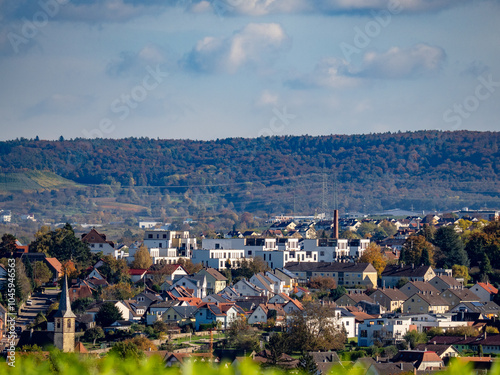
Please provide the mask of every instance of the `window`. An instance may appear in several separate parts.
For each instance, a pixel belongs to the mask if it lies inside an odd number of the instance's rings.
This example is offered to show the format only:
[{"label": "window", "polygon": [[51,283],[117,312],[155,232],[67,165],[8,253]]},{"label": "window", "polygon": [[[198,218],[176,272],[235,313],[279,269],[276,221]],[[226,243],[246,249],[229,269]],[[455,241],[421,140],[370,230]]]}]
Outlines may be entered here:
[{"label": "window", "polygon": [[367,336],[367,330],[361,330],[360,335],[362,337],[366,338]]},{"label": "window", "polygon": [[167,320],[170,320],[170,314],[167,315]]},{"label": "window", "polygon": [[153,235],[152,234],[148,234],[148,239],[152,239],[153,237]]},{"label": "window", "polygon": [[163,239],[166,239],[167,238],[166,234],[163,234]]},{"label": "window", "polygon": [[58,329],[61,328],[61,323],[59,319],[57,322],[57,327]]},{"label": "window", "polygon": [[67,328],[71,328],[71,320],[67,320]]}]

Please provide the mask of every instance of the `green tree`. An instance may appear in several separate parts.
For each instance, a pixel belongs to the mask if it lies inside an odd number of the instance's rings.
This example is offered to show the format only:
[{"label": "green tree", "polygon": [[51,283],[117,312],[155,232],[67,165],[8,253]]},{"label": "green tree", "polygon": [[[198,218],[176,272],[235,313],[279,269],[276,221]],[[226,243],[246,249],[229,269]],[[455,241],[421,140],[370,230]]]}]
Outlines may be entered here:
[{"label": "green tree", "polygon": [[304,374],[312,375],[316,375],[318,373],[318,369],[313,357],[307,352],[304,352],[299,359],[299,369],[301,369]]},{"label": "green tree", "polygon": [[129,269],[125,259],[116,259],[109,255],[105,255],[107,256],[102,257],[104,264],[99,268],[99,272],[106,278],[109,283],[113,284],[121,282],[127,282],[130,280]]},{"label": "green tree", "polygon": [[85,341],[89,342],[92,341],[94,346],[96,341],[96,340],[104,338],[105,336],[104,332],[102,328],[98,326],[95,327],[91,328],[90,328],[86,330],[83,337]]},{"label": "green tree", "polygon": [[95,302],[94,298],[86,297],[84,298],[79,298],[75,300],[71,303],[71,307],[72,311],[76,314],[83,313],[91,304]]},{"label": "green tree", "polygon": [[115,356],[122,359],[126,359],[130,358],[136,360],[144,358],[144,354],[137,346],[137,345],[130,341],[126,340],[124,341],[119,341],[113,346],[109,352],[110,355]]},{"label": "green tree", "polygon": [[391,222],[387,220],[383,220],[379,225],[384,231],[387,235],[387,236],[391,236],[395,235],[398,231],[396,225]]},{"label": "green tree", "polygon": [[153,261],[147,248],[144,244],[140,246],[139,250],[137,250],[134,256],[134,260],[131,264],[131,268],[140,269],[149,269],[149,268],[153,263]]},{"label": "green tree", "polygon": [[490,262],[488,255],[484,252],[482,255],[481,259],[480,268],[480,272],[482,281],[489,281],[490,277],[493,273],[493,269]]},{"label": "green tree", "polygon": [[435,245],[438,246],[445,256],[443,263],[437,266],[451,267],[455,264],[468,266],[469,262],[467,254],[465,251],[465,247],[459,235],[456,231],[454,226],[445,226],[438,229],[435,236]]},{"label": "green tree", "polygon": [[424,332],[419,332],[415,330],[406,333],[404,336],[405,341],[407,342],[411,349],[415,349],[418,344],[422,343],[426,343],[428,339],[426,333]]},{"label": "green tree", "polygon": [[41,286],[43,284],[48,282],[53,278],[53,274],[50,270],[46,263],[42,261],[35,261],[33,265],[33,278],[37,286]]},{"label": "green tree", "polygon": [[253,350],[258,350],[259,346],[259,336],[257,332],[249,325],[244,317],[239,317],[232,321],[227,331],[228,342],[231,347],[241,350],[245,350],[249,352]]},{"label": "green tree", "polygon": [[104,302],[96,314],[95,319],[97,324],[102,327],[106,327],[118,320],[122,320],[123,318],[121,311],[111,302]]},{"label": "green tree", "polygon": [[342,295],[346,294],[347,291],[346,291],[345,287],[341,286],[337,286],[337,288],[331,290],[330,294],[330,298],[334,300],[334,301],[341,297]]},{"label": "green tree", "polygon": [[270,352],[270,358],[273,365],[277,365],[276,364],[283,353],[286,353],[288,349],[288,345],[286,337],[284,334],[278,332],[270,336],[269,341],[266,345]]},{"label": "green tree", "polygon": [[89,246],[76,237],[72,226],[68,223],[63,227],[52,231],[47,227],[43,227],[35,234],[35,240],[30,245],[30,251],[35,252],[43,252],[49,256],[57,258],[61,262],[72,260],[79,264],[81,268],[85,268],[89,266],[92,258]]},{"label": "green tree", "polygon": [[0,244],[0,258],[6,257],[10,257],[14,253],[17,251],[16,242],[17,240],[15,236],[11,234],[6,233],[2,235],[2,236]]}]

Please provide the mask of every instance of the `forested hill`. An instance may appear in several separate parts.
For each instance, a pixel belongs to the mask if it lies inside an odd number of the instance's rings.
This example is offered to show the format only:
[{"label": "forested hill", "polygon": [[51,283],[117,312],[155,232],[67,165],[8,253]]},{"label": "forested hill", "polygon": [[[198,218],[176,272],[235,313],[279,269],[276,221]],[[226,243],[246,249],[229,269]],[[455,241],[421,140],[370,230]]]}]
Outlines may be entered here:
[{"label": "forested hill", "polygon": [[48,171],[81,184],[107,184],[115,186],[150,186],[167,187],[185,195],[186,191],[225,194],[246,191],[248,203],[258,194],[264,194],[266,200],[285,193],[280,187],[287,186],[286,194],[300,197],[303,193],[316,196],[322,193],[324,184],[329,196],[336,192],[338,204],[345,207],[378,209],[396,205],[413,204],[430,209],[429,205],[456,204],[500,206],[500,171],[499,132],[481,132],[459,131],[453,132],[419,131],[415,132],[356,135],[304,136],[288,136],[252,139],[232,138],[209,141],[179,140],[159,140],[146,138],[110,139],[83,139],[52,141],[22,139],[0,143],[0,171],[6,173],[30,170]]}]

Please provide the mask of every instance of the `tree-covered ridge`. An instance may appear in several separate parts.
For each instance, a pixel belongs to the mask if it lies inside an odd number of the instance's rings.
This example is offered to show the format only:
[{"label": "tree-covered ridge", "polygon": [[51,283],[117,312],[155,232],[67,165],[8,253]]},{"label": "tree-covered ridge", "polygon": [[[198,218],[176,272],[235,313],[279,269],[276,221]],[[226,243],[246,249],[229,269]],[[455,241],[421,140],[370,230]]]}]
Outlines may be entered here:
[{"label": "tree-covered ridge", "polygon": [[[161,194],[170,194],[173,201],[182,201],[194,207],[204,201],[215,207],[223,200],[242,211],[269,210],[292,211],[291,202],[295,197],[299,211],[315,210],[319,205],[323,175],[327,174],[330,196],[335,183],[338,194],[338,206],[352,210],[369,209],[373,210],[414,205],[416,209],[454,209],[463,206],[500,206],[500,189],[498,184],[500,169],[498,148],[500,132],[461,132],[419,131],[414,132],[357,135],[299,136],[263,137],[254,139],[232,138],[209,141],[183,140],[164,140],[144,138],[110,139],[84,139],[48,141],[22,139],[0,143],[0,172],[8,173],[30,170],[50,171],[69,180],[88,185],[102,184],[137,188],[128,201],[149,205],[141,199],[146,195],[150,195],[152,190],[140,191],[139,187],[158,187]],[[315,202],[309,204],[305,196],[314,197]],[[285,196],[289,206],[283,207]]]},{"label": "tree-covered ridge", "polygon": [[114,181],[129,186],[131,176],[135,185],[163,186],[168,185],[194,185],[200,183],[220,183],[221,174],[226,175],[229,182],[248,181],[251,177],[270,178],[293,176],[326,170],[337,174],[338,181],[363,180],[369,177],[376,178],[384,175],[436,177],[440,176],[459,177],[461,181],[495,180],[500,170],[497,162],[500,155],[498,150],[499,132],[454,132],[420,131],[408,133],[393,133],[358,135],[302,136],[269,137],[252,139],[234,138],[210,141],[180,140],[158,140],[146,138],[110,139],[80,139],[60,141],[37,141],[24,139],[0,143],[0,171],[5,172],[24,170],[50,170],[68,179],[87,184],[99,184]]}]

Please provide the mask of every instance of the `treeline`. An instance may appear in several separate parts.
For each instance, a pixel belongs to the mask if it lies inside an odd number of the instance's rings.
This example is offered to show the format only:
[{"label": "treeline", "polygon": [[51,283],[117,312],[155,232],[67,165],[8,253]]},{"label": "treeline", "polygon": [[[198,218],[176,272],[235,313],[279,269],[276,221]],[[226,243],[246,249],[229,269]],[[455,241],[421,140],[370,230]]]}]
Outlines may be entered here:
[{"label": "treeline", "polygon": [[500,132],[461,132],[419,131],[417,132],[352,135],[263,137],[254,139],[232,138],[209,141],[181,140],[160,140],[146,138],[108,139],[82,139],[51,141],[20,139],[0,143],[0,172],[6,173],[27,170],[51,171],[63,177],[85,185],[105,184],[115,187],[136,188],[138,202],[153,189],[154,194],[168,194],[199,208],[200,204],[205,208],[219,204],[223,200],[234,205],[237,211],[275,210],[279,212],[306,211],[321,207],[325,185],[329,206],[337,205],[350,210],[378,210],[400,206],[408,208],[413,205],[415,209],[453,209],[465,204],[469,206],[497,206],[500,202],[498,182],[500,170],[498,145]]}]

